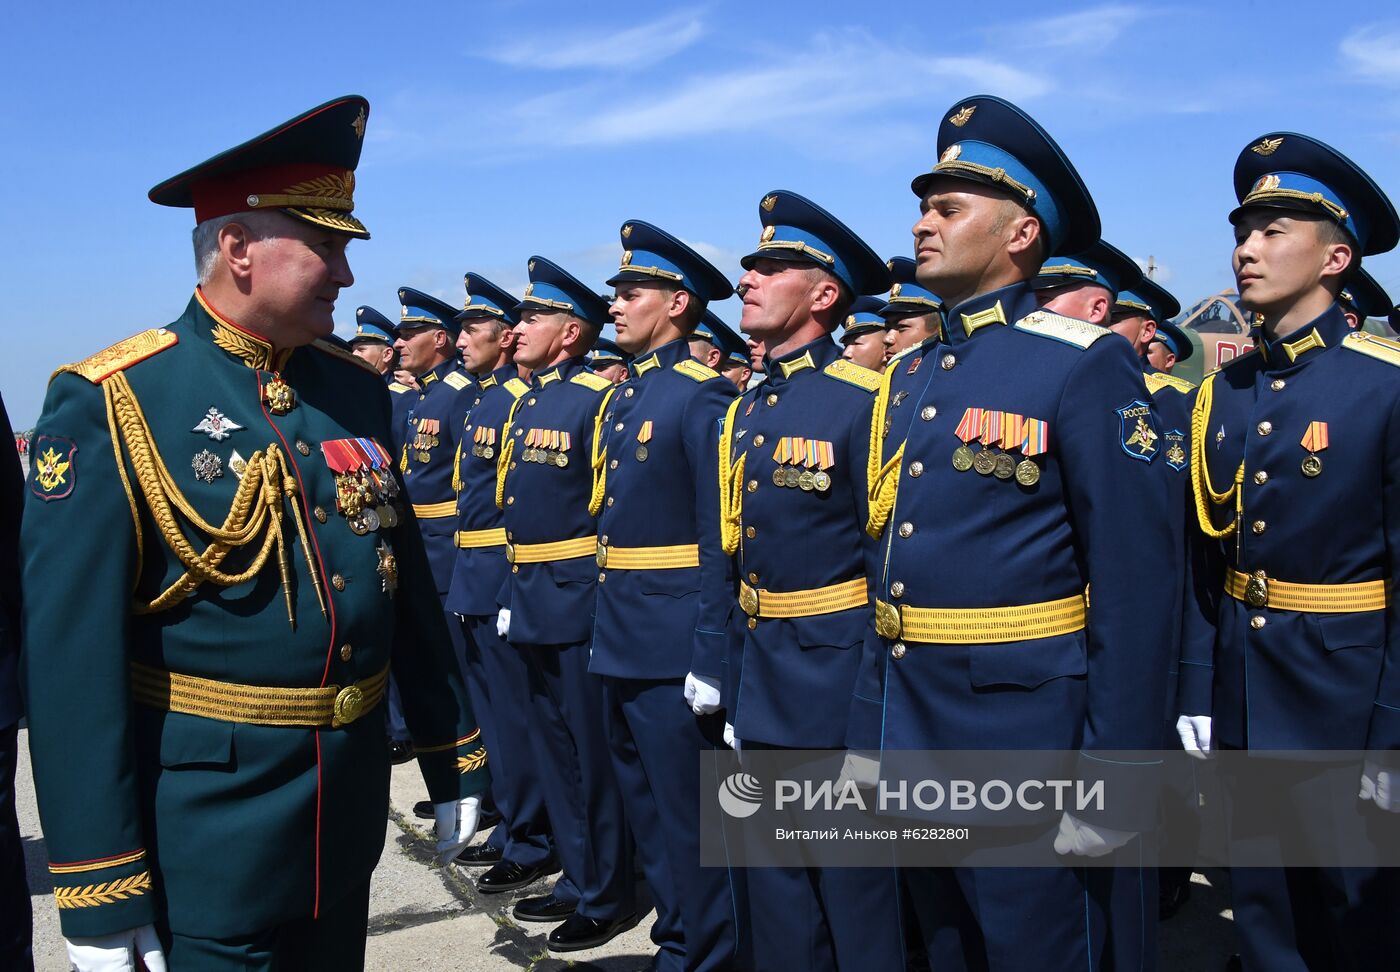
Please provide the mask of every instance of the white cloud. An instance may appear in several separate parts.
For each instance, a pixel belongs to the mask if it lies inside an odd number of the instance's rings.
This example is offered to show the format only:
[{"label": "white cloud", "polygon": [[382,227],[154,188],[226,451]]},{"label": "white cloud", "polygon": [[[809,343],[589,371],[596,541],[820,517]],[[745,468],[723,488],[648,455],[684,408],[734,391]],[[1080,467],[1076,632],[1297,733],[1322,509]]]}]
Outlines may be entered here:
[{"label": "white cloud", "polygon": [[1400,84],[1400,27],[1380,28],[1377,24],[1357,29],[1343,38],[1339,45],[1339,53],[1346,67],[1355,74],[1364,79],[1386,84]]},{"label": "white cloud", "polygon": [[1130,26],[1149,15],[1147,8],[1116,4],[1109,4],[1071,13],[1063,14],[997,28],[991,32],[1001,42],[1042,49],[1057,48],[1103,48],[1117,40]]},{"label": "white cloud", "polygon": [[532,31],[528,37],[514,42],[487,44],[476,55],[491,61],[513,67],[546,70],[586,69],[631,70],[648,67],[670,58],[699,41],[707,31],[702,18],[695,10],[682,10],[653,21],[618,30],[581,30],[573,27],[553,34]]}]

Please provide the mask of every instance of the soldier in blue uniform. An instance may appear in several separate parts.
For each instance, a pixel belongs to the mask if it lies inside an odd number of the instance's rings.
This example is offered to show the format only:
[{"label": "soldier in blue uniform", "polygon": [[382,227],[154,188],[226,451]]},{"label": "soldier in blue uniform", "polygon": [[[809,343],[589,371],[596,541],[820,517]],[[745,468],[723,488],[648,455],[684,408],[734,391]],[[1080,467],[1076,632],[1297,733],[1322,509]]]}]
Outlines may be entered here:
[{"label": "soldier in blue uniform", "polygon": [[[742,616],[727,675],[733,682],[729,714],[737,749],[829,749],[842,747],[862,642],[872,621],[861,527],[867,516],[866,470],[873,394],[880,381],[877,373],[842,359],[832,335],[856,296],[880,294],[889,288],[885,262],[837,218],[796,193],[780,190],[765,195],[760,202],[761,235],[756,250],[743,258],[741,329],[767,347],[766,378],[729,405],[720,443],[721,530],[725,549],[735,556]],[[761,970],[899,969],[903,967],[894,868],[813,868],[751,868],[746,871],[755,966]]]},{"label": "soldier in blue uniform", "polygon": [[737,945],[735,905],[726,868],[700,867],[698,767],[701,754],[723,745],[723,719],[719,712],[727,620],[733,603],[730,564],[719,543],[718,425],[734,396],[731,384],[691,357],[688,340],[708,304],[731,296],[734,289],[722,273],[674,236],[644,221],[630,220],[621,227],[622,258],[618,272],[607,281],[617,292],[611,308],[620,348],[632,355],[632,377],[604,400],[592,453],[598,469],[589,511],[597,517],[599,583],[589,671],[601,677],[613,763],[657,911],[651,939],[659,948],[652,968],[678,971],[732,969]]},{"label": "soldier in blue uniform", "polygon": [[359,306],[356,311],[356,333],[348,342],[350,349],[384,377],[386,384],[392,382],[397,360],[397,353],[394,346],[398,338],[398,326],[371,306]]},{"label": "soldier in blue uniform", "polygon": [[629,359],[625,352],[614,342],[599,338],[587,362],[590,370],[614,384],[619,384],[629,378]]},{"label": "soldier in blue uniform", "polygon": [[842,349],[841,358],[876,372],[882,371],[885,360],[885,320],[879,313],[886,303],[882,298],[871,296],[860,296],[853,301],[846,314],[839,339]]},{"label": "soldier in blue uniform", "polygon": [[1171,374],[1177,363],[1190,357],[1194,352],[1194,344],[1184,330],[1168,321],[1160,321],[1156,332],[1150,342],[1144,357],[1148,364],[1159,373]]},{"label": "soldier in blue uniform", "polygon": [[604,468],[592,450],[605,396],[617,386],[585,369],[584,358],[608,318],[606,304],[575,278],[543,257],[529,259],[530,282],[517,311],[516,361],[532,371],[530,390],[514,402],[502,435],[495,500],[503,515],[509,572],[500,594],[499,632],[526,658],[529,668],[536,765],[564,873],[578,893],[576,901],[553,894],[519,901],[512,912],[521,921],[564,921],[547,937],[550,950],[567,951],[596,947],[637,923],[627,821],[610,754],[601,678],[588,671],[597,585],[601,582],[596,560],[598,539],[591,501]]},{"label": "soldier in blue uniform", "polygon": [[[478,890],[489,894],[523,888],[545,874],[554,862],[549,822],[529,741],[531,730],[528,669],[524,658],[497,632],[498,596],[508,573],[502,515],[496,504],[496,461],[503,443],[503,429],[512,405],[528,390],[513,362],[517,299],[479,274],[465,275],[466,297],[457,344],[467,372],[475,377],[458,438],[453,486],[457,496],[456,561],[445,605],[461,624],[466,651],[466,676],[474,707],[493,755],[492,799],[502,819],[485,843],[465,850],[456,860],[462,864],[491,866],[477,881]],[[576,901],[577,893],[566,884],[555,889],[555,896]]]},{"label": "soldier in blue uniform", "polygon": [[[1226,784],[1235,823],[1250,824],[1246,812],[1263,813],[1283,831],[1293,826],[1327,849],[1341,832],[1359,840],[1374,825],[1395,828],[1384,812],[1400,811],[1392,752],[1400,746],[1400,640],[1394,579],[1400,566],[1400,437],[1400,344],[1350,328],[1337,297],[1352,281],[1361,257],[1390,251],[1400,235],[1396,211],[1373,179],[1335,149],[1305,135],[1275,131],[1250,142],[1236,160],[1233,182],[1240,205],[1231,214],[1236,240],[1232,262],[1242,306],[1263,318],[1259,347],[1204,378],[1193,414],[1192,484],[1204,564],[1195,573],[1186,616],[1178,728],[1187,751],[1204,758],[1214,749],[1372,751],[1363,768],[1319,759],[1264,807],[1250,806],[1250,794]],[[1235,867],[1232,871],[1233,910],[1245,969],[1390,968],[1397,955],[1394,872],[1383,869]],[[1344,798],[1300,820],[1302,799],[1333,787]],[[1269,849],[1260,835],[1247,845],[1267,863]],[[1244,847],[1248,832],[1237,835],[1232,851]]]},{"label": "soldier in blue uniform", "polygon": [[700,326],[704,327],[711,333],[713,342],[720,350],[722,355],[716,370],[740,392],[747,389],[753,374],[748,348],[744,338],[715,314],[713,310],[707,308]]},{"label": "soldier in blue uniform", "polygon": [[1389,296],[1374,278],[1365,270],[1358,267],[1355,273],[1338,295],[1338,302],[1350,327],[1355,330],[1362,329],[1362,325],[1371,317],[1384,318],[1389,314],[1392,306]]},{"label": "soldier in blue uniform", "polygon": [[162,205],[194,208],[200,285],[177,322],[136,335],[54,374],[38,426],[21,545],[26,596],[23,662],[33,763],[54,892],[71,959],[82,972],[133,968],[132,950],[152,969],[361,968],[371,875],[383,847],[390,770],[378,706],[392,665],[436,813],[439,856],[454,856],[474,832],[487,759],[455,666],[422,545],[388,451],[389,405],[381,380],[359,358],[329,342],[335,296],[352,282],[345,246],[369,233],[352,214],[354,177],[369,108],[363,98],[348,96],[323,105],[154,187],[149,197]]},{"label": "soldier in blue uniform", "polygon": [[[918,282],[946,301],[944,339],[919,345],[887,368],[872,419],[870,535],[878,540],[876,625],[852,708],[850,741],[853,751],[962,749],[1051,750],[1068,754],[1062,771],[1086,780],[1108,779],[1118,796],[1150,777],[1150,768],[1111,751],[1155,749],[1160,740],[1173,599],[1143,599],[1142,578],[1173,578],[1179,565],[1166,522],[1166,482],[1156,469],[1161,437],[1135,354],[1101,327],[1038,309],[1030,282],[1050,253],[1082,251],[1100,236],[1096,207],[1072,165],[1038,123],[1004,100],[981,95],[954,104],[938,129],[939,161],[911,184],[924,213],[914,227]],[[1020,969],[1032,954],[1039,969],[1096,968],[1102,952],[1104,905],[1070,855],[1111,853],[1154,824],[1155,803],[1115,800],[1094,817],[1062,815],[1008,841],[1064,855],[1065,867],[909,869],[905,872],[934,968]],[[1092,581],[1092,610],[1084,594]]]},{"label": "soldier in blue uniform", "polygon": [[919,284],[915,273],[916,265],[913,259],[903,256],[891,258],[887,263],[892,281],[889,298],[879,312],[885,322],[884,344],[886,365],[894,356],[914,346],[939,337],[942,331],[943,302],[938,296]]}]

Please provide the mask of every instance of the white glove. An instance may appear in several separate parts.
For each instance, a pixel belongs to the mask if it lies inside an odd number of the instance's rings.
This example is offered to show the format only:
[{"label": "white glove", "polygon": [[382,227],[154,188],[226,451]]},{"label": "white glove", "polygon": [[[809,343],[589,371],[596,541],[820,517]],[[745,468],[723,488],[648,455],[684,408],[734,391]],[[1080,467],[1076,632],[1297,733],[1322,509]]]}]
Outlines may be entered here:
[{"label": "white glove", "polygon": [[879,760],[863,753],[847,752],[844,759],[842,768],[836,782],[836,791],[844,792],[848,783],[854,783],[859,789],[872,789],[878,784],[880,764]]},{"label": "white glove", "polygon": [[1136,832],[1115,830],[1082,822],[1067,812],[1061,818],[1058,833],[1054,841],[1054,850],[1060,854],[1072,854],[1095,858],[1107,855],[1123,846],[1136,836]]},{"label": "white glove", "polygon": [[1210,716],[1199,715],[1195,716],[1181,715],[1177,720],[1176,729],[1185,750],[1188,754],[1198,759],[1207,759],[1212,751],[1212,720]]},{"label": "white glove", "polygon": [[1400,813],[1400,772],[1384,768],[1367,759],[1364,764],[1359,796],[1363,800],[1372,800],[1379,809],[1394,813]]},{"label": "white glove", "polygon": [[727,721],[724,726],[723,735],[723,740],[726,745],[737,752],[740,751],[740,741],[735,737],[734,726]]},{"label": "white glove", "polygon": [[78,972],[132,972],[136,969],[135,956],[139,955],[146,968],[152,972],[166,972],[167,964],[154,926],[149,924],[109,935],[65,939],[69,960]]},{"label": "white glove", "polygon": [[435,853],[439,863],[445,865],[453,859],[466,847],[476,832],[480,814],[481,797],[474,795],[460,800],[434,804],[436,847]]},{"label": "white glove", "polygon": [[511,613],[509,608],[501,608],[498,614],[496,627],[498,636],[504,639],[508,637]]},{"label": "white glove", "polygon": [[718,682],[707,676],[698,676],[692,672],[687,674],[684,685],[684,693],[685,701],[696,715],[708,715],[720,709],[720,694]]}]

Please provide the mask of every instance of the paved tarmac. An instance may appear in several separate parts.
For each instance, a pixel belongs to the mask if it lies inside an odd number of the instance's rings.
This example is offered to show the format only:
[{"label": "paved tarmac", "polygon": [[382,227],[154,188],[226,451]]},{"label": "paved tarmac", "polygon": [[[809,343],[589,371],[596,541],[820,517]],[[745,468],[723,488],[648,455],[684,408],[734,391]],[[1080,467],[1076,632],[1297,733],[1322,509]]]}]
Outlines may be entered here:
[{"label": "paved tarmac", "polygon": [[[516,923],[509,914],[515,899],[547,891],[553,877],[514,894],[481,896],[471,884],[479,868],[439,867],[432,863],[430,825],[413,817],[411,806],[426,795],[415,762],[394,769],[384,854],[372,882],[367,968],[373,970],[432,970],[438,972],[523,969],[538,972],[571,969],[581,972],[645,972],[654,952],[648,937],[650,918],[601,949],[572,953],[567,960],[552,956],[545,947],[545,935],[554,926]],[[1176,918],[1162,926],[1161,969],[1218,972],[1233,949],[1230,915],[1221,872],[1196,875],[1191,899]],[[27,753],[27,734],[21,731],[17,800],[35,916],[35,961],[39,971],[69,969],[52,898]]]}]

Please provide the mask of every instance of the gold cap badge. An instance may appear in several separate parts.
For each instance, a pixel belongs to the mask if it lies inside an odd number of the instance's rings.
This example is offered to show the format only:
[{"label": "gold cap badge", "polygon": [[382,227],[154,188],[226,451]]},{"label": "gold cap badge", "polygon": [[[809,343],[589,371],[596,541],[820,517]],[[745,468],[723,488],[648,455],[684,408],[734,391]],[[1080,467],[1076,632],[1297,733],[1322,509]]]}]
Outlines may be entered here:
[{"label": "gold cap badge", "polygon": [[897,282],[892,285],[890,293],[891,298],[895,298],[900,296],[902,287],[901,283]]},{"label": "gold cap badge", "polygon": [[1252,147],[1252,151],[1262,156],[1268,156],[1274,153],[1280,146],[1284,139],[1280,136],[1275,138],[1264,138],[1256,145]]},{"label": "gold cap badge", "polygon": [[530,260],[527,268],[529,272],[534,272],[536,265],[536,260]]},{"label": "gold cap badge", "polygon": [[628,250],[624,250],[621,261],[621,266],[626,267],[630,265],[633,257],[632,251]]},{"label": "gold cap badge", "polygon": [[367,120],[367,112],[365,108],[361,107],[356,117],[351,124],[359,139],[363,139],[366,130]]},{"label": "gold cap badge", "polygon": [[958,142],[948,146],[940,156],[939,161],[941,163],[951,162],[959,158],[961,153],[961,147]]},{"label": "gold cap badge", "polygon": [[625,224],[621,231],[621,235],[623,239],[629,239],[632,232],[632,224]]},{"label": "gold cap badge", "polygon": [[770,241],[774,238],[776,232],[776,228],[770,225],[765,227],[762,232],[760,239],[761,243],[766,243]]},{"label": "gold cap badge", "polygon": [[976,109],[976,105],[970,105],[964,107],[947,119],[953,126],[961,128],[971,119]]},{"label": "gold cap badge", "polygon": [[769,195],[764,198],[761,203],[762,209],[767,212],[771,212],[775,207],[777,199],[776,195]]}]

